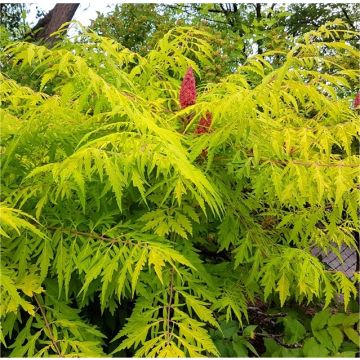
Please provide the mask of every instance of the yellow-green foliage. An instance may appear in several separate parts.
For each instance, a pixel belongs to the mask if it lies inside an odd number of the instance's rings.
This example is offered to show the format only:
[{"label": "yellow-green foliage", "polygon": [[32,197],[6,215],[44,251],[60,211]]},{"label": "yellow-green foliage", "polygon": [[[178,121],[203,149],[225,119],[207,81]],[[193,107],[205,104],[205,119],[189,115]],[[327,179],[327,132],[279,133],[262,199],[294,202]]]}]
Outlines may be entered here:
[{"label": "yellow-green foliage", "polygon": [[[343,294],[345,306],[356,293],[354,283],[341,273],[329,271],[310,251],[315,246],[325,251],[337,251],[341,245],[355,247],[352,231],[356,230],[359,194],[359,158],[356,140],[359,129],[359,119],[351,104],[359,71],[346,67],[348,57],[358,57],[358,52],[346,42],[357,35],[336,23],[307,34],[287,53],[274,51],[250,58],[246,64],[217,84],[208,83],[200,65],[211,64],[211,36],[190,28],[176,28],[168,33],[145,58],[108,39],[84,32],[75,42],[64,41],[51,49],[24,42],[16,42],[7,47],[0,61],[10,61],[18,72],[31,73],[32,81],[29,87],[2,74],[0,87],[1,111],[2,242],[1,285],[2,342],[12,349],[11,356],[104,356],[101,345],[111,342],[77,313],[94,299],[99,299],[102,311],[108,309],[114,315],[126,300],[135,298],[136,304],[129,319],[115,339],[114,355],[125,349],[133,349],[136,356],[158,357],[215,356],[219,354],[207,331],[208,327],[217,328],[219,319],[247,322],[247,303],[255,297],[280,301],[281,305],[289,301],[303,302],[318,301],[327,307],[337,293]],[[183,75],[191,65],[200,80],[197,104],[179,111],[178,93]],[[207,134],[195,135],[194,128],[206,110],[213,114],[212,130]],[[222,264],[214,264],[210,256],[196,250],[211,247],[229,254]],[[184,130],[183,119],[191,112],[192,120]]]}]

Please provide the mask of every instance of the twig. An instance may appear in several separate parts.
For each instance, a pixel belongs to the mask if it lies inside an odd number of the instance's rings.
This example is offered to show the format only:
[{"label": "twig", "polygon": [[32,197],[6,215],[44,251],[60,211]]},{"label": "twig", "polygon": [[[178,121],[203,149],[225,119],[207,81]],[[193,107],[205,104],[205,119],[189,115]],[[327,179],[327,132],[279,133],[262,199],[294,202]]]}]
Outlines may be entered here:
[{"label": "twig", "polygon": [[173,292],[174,273],[174,269],[172,267],[170,270],[171,277],[170,280],[170,296],[167,308],[167,335],[168,333],[167,344],[169,345],[171,339],[174,326],[174,323],[170,332],[170,322],[171,321],[170,317],[170,312],[172,308]]},{"label": "twig", "polygon": [[271,6],[270,10],[271,8],[271,10],[268,15],[267,17],[270,19],[272,15],[272,11],[275,7],[277,4],[278,3],[273,3]]},{"label": "twig", "polygon": [[348,167],[353,168],[360,167],[358,164],[348,164],[338,163],[340,164],[332,163],[327,163],[309,162],[311,163],[294,160],[290,161],[274,160],[269,160],[270,162],[277,163],[284,165],[286,165],[289,163],[291,163],[308,167],[314,166],[319,167]]},{"label": "twig", "polygon": [[72,234],[77,235],[84,236],[105,241],[121,241],[121,240],[109,238],[105,236],[94,233],[89,233],[76,230],[50,226],[45,227],[49,230],[65,232],[68,232]]},{"label": "twig", "polygon": [[51,329],[50,325],[47,319],[45,311],[42,305],[36,295],[34,293],[34,298],[41,312],[45,325],[49,332],[49,336],[52,343],[59,357],[61,357],[62,356],[61,351],[58,346],[57,341],[56,341]]},{"label": "twig", "polygon": [[[51,226],[47,226],[46,228],[51,231],[60,231],[64,233],[69,233],[74,235],[88,237],[94,239],[103,241],[108,242],[112,244],[117,243],[121,243],[127,245],[132,245],[137,244],[129,240],[124,240],[115,238],[111,238],[106,236],[95,233],[89,233],[76,230],[57,227]],[[138,242],[139,247],[147,247],[147,244],[139,244]]]},{"label": "twig", "polygon": [[341,6],[342,13],[343,13],[347,20],[349,24],[352,28],[352,29],[356,31],[357,30],[353,22],[350,18],[347,12],[344,7]]},{"label": "twig", "polygon": [[274,339],[278,344],[286,348],[292,349],[301,348],[302,348],[302,345],[297,343],[293,344],[287,344],[283,342],[279,339],[282,336],[280,335],[273,334],[259,333],[255,333],[256,336],[258,336],[270,338]]},{"label": "twig", "polygon": [[[360,164],[329,163],[309,162],[305,162],[297,160],[286,160],[270,159],[266,159],[264,158],[259,160],[259,163],[271,163],[283,165],[285,166],[289,164],[293,164],[308,167],[316,166],[317,167],[334,167],[353,168],[360,168]],[[219,157],[214,157],[214,160],[220,160],[231,161],[232,159],[228,157],[224,157],[218,156]]]},{"label": "twig", "polygon": [[288,315],[287,313],[279,313],[271,314],[265,313],[260,310],[258,309],[260,308],[250,306],[249,305],[248,310],[252,310],[256,312],[258,314],[268,317],[284,317]]}]

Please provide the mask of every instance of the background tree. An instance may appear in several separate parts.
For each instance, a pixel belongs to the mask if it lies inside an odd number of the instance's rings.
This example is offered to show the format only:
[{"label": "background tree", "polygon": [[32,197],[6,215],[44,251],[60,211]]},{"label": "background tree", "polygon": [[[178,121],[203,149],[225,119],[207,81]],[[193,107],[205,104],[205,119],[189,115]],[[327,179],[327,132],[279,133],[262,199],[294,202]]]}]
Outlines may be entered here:
[{"label": "background tree", "polygon": [[10,3],[0,3],[0,25],[1,29],[0,36],[3,38],[7,34],[13,39],[18,39],[24,36],[29,29],[28,25],[26,21],[26,17],[27,9],[25,4],[17,3],[18,4]]},{"label": "background tree", "polygon": [[63,24],[70,21],[73,17],[80,3],[59,3],[43,17],[39,20],[37,24],[31,29],[31,38],[35,41],[43,41],[50,45],[52,45],[57,41],[58,37],[51,37],[51,34],[55,32],[60,29]]},{"label": "background tree", "polygon": [[[118,6],[112,11],[106,14],[100,14],[90,27],[100,34],[111,37],[130,49],[136,51],[140,50],[142,54],[146,53],[159,38],[175,24],[185,24],[203,28],[215,35],[215,53],[213,58],[214,66],[205,69],[210,79],[214,79],[226,73],[231,73],[251,55],[274,49],[282,48],[286,51],[291,45],[295,38],[339,17],[353,29],[358,27],[356,20],[358,18],[359,8],[356,4],[291,4],[284,6],[277,4],[243,4],[223,3],[221,4],[177,4],[167,5],[145,4],[127,4]],[[272,60],[276,62],[276,57]]]},{"label": "background tree", "polygon": [[117,41],[129,49],[144,55],[149,51],[159,38],[163,36],[169,29],[175,25],[176,19],[170,8],[166,6],[154,4],[124,4],[120,5],[115,5],[115,9],[105,14],[99,12],[97,17],[92,23],[90,28],[99,34],[110,37]]},{"label": "background tree", "polygon": [[328,21],[332,21],[338,18],[343,20],[353,30],[359,30],[360,6],[354,3],[334,4],[328,3],[326,4],[290,4],[288,10],[292,15],[281,20],[281,22],[286,28],[287,32],[295,36],[301,35],[305,32],[316,29]]}]

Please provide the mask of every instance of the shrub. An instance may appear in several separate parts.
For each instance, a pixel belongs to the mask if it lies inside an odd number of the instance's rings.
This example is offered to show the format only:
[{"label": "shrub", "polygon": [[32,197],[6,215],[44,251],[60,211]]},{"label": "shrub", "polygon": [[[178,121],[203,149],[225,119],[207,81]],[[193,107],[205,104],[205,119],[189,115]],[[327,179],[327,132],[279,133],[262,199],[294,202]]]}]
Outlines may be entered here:
[{"label": "shrub", "polygon": [[[358,71],[347,67],[345,59],[359,54],[346,40],[357,35],[336,22],[307,34],[287,53],[273,51],[250,58],[245,65],[216,84],[208,83],[197,90],[197,102],[181,110],[178,98],[182,79],[189,66],[206,84],[206,74],[200,74],[198,65],[211,62],[211,37],[207,33],[186,27],[173,29],[143,58],[111,40],[85,32],[75,41],[64,41],[51,49],[24,42],[16,42],[8,46],[1,61],[11,61],[14,72],[31,73],[31,88],[20,75],[16,80],[1,74],[2,209],[1,214],[2,249],[1,286],[2,343],[9,348],[10,356],[103,356],[110,353],[118,356],[175,357],[219,356],[219,352],[208,330],[220,329],[219,323],[235,321],[242,327],[248,322],[248,304],[257,299],[278,304],[320,302],[326,309],[336,294],[343,294],[345,310],[356,293],[355,284],[342,273],[330,271],[310,253],[313,247],[336,252],[343,245],[354,247],[359,195],[358,172],[360,163],[357,147],[358,116],[352,107]],[[211,131],[198,134],[195,130],[206,112],[211,113]],[[98,305],[107,325],[96,328],[92,310]],[[183,118],[191,119],[183,130]],[[200,156],[206,148],[207,156]]]}]

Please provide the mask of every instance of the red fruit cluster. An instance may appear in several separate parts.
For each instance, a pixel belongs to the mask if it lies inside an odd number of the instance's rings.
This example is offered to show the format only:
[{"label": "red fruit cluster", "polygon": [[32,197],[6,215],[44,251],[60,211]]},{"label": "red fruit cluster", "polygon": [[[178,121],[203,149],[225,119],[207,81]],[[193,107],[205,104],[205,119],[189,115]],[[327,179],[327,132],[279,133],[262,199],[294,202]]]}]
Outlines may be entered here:
[{"label": "red fruit cluster", "polygon": [[180,91],[180,104],[182,109],[186,108],[187,107],[196,103],[196,87],[195,78],[193,72],[193,68],[189,67],[183,79]]},{"label": "red fruit cluster", "polygon": [[[181,110],[185,108],[196,103],[196,84],[193,69],[189,67],[183,79],[182,84],[180,90],[180,97],[179,95],[180,100]],[[207,110],[205,117],[203,116],[200,120],[195,130],[195,134],[201,134],[208,133],[212,122],[212,114]],[[193,114],[188,114],[183,120],[185,125],[191,121]]]},{"label": "red fruit cluster", "polygon": [[360,92],[358,92],[354,100],[354,104],[353,102],[354,108],[355,110],[359,108],[360,108]]},{"label": "red fruit cluster", "polygon": [[197,127],[195,130],[195,133],[198,134],[208,133],[211,125],[212,119],[212,115],[208,110],[206,113],[206,116],[201,118]]}]

